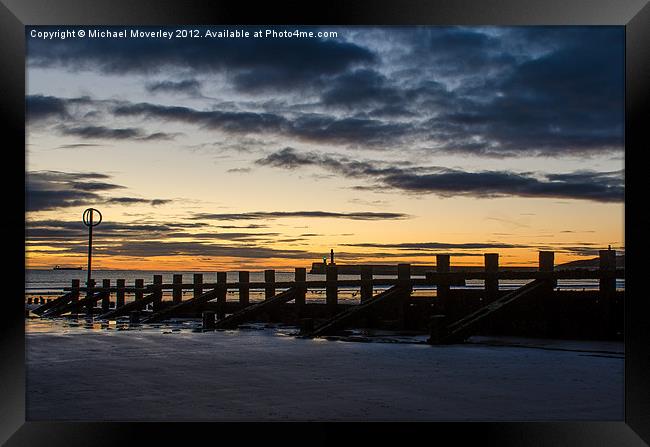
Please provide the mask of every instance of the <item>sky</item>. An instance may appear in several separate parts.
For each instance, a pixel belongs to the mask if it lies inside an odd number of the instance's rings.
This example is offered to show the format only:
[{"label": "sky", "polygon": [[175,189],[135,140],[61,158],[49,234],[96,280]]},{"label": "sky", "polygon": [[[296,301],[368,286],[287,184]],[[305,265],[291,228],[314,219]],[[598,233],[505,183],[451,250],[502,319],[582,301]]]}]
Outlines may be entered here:
[{"label": "sky", "polygon": [[[26,256],[28,269],[86,265],[87,231],[80,219],[85,208],[101,210],[104,221],[94,229],[93,266],[99,269],[185,270],[201,271],[304,267],[335,251],[337,263],[390,263],[435,264],[435,254],[450,254],[452,264],[482,265],[484,253],[499,253],[501,265],[536,265],[539,250],[555,250],[557,263],[594,257],[608,245],[624,253],[624,27],[300,27],[315,37],[255,37],[255,32],[269,27],[194,27],[197,37],[90,38],[88,30],[132,30],[128,27],[27,27],[26,158]],[[42,39],[36,31],[85,30],[86,37]],[[206,30],[218,32],[225,29],[250,31],[248,38],[206,36]],[[146,31],[175,29],[139,27]]]}]

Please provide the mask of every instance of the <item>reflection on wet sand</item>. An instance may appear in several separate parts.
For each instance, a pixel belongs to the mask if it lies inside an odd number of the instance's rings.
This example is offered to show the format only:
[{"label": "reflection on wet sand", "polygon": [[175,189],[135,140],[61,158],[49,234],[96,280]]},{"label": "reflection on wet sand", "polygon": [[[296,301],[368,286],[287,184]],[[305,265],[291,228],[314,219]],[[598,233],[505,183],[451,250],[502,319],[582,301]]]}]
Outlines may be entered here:
[{"label": "reflection on wet sand", "polygon": [[166,333],[187,331],[194,332],[201,331],[201,321],[189,319],[184,319],[172,320],[163,324],[148,324],[130,323],[128,317],[124,319],[110,320],[96,320],[91,316],[83,315],[85,314],[74,315],[58,318],[39,318],[33,313],[34,317],[25,320],[26,324],[25,329],[26,333],[67,333],[91,331],[123,331],[127,330],[148,331],[154,330]]}]

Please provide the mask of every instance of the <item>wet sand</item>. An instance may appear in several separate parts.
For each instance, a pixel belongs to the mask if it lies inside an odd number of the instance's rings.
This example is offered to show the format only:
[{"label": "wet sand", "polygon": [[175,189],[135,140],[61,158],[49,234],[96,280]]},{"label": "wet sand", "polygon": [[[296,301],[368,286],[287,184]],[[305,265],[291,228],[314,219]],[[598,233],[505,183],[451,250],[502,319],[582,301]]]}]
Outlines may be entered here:
[{"label": "wet sand", "polygon": [[422,337],[411,337],[412,343],[356,343],[341,341],[300,339],[290,336],[291,330],[244,330],[202,333],[195,331],[195,323],[130,330],[96,325],[94,329],[27,320],[26,346],[27,362],[27,420],[35,420],[341,420],[621,420],[623,416],[623,344],[615,342],[584,342],[476,337],[473,344],[442,346],[421,345]]}]

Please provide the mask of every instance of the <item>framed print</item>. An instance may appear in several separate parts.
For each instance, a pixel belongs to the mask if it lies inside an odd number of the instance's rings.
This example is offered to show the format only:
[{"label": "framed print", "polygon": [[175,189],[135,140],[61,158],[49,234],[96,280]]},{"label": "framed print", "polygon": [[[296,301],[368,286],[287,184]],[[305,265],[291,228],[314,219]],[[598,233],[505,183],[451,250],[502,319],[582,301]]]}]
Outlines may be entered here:
[{"label": "framed print", "polygon": [[554,2],[327,2],[315,9],[275,2],[255,9],[230,2],[56,2],[2,0],[2,109],[7,131],[6,197],[14,199],[6,214],[8,268],[3,373],[2,439],[9,445],[96,445],[144,442],[186,442],[186,436],[236,436],[250,441],[293,438],[403,441],[406,434],[465,441],[484,439],[496,445],[642,445],[649,440],[647,309],[636,275],[646,220],[633,192],[646,137],[649,8],[644,1]]}]

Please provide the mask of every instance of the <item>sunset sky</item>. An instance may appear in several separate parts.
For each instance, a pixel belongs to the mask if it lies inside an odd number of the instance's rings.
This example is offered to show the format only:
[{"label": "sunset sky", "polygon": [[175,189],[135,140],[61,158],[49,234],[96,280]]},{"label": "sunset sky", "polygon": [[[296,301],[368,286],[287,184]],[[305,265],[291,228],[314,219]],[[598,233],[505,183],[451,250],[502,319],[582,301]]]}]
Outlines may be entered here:
[{"label": "sunset sky", "polygon": [[[538,250],[556,250],[556,263],[593,257],[608,245],[624,252],[624,27],[347,27],[300,28],[339,34],[328,38],[75,38],[46,40],[30,37],[29,30],[108,29],[104,27],[27,27],[27,268],[86,265],[87,231],[81,222],[82,210],[91,206],[102,211],[104,221],[95,230],[95,267],[104,269],[201,270],[284,268],[310,265],[334,249],[339,263],[361,262],[435,264],[435,253],[451,253],[453,264],[480,265],[486,252],[499,253],[501,265],[536,265]],[[250,32],[269,27],[249,27]]]}]

